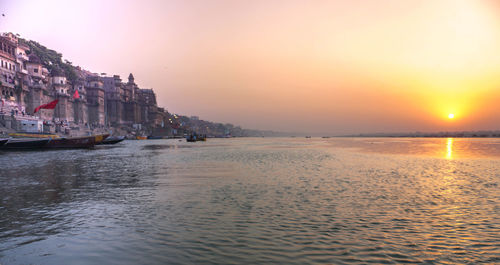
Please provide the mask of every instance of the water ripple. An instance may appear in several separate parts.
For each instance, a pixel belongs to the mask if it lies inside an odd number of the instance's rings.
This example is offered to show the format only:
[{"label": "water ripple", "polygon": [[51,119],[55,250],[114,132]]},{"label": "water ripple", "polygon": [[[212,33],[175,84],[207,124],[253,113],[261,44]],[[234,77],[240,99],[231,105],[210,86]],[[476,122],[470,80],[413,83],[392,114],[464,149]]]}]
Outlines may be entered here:
[{"label": "water ripple", "polygon": [[[458,157],[436,156],[442,153],[422,151],[426,148],[447,150],[447,143],[431,139],[406,140],[377,139],[377,143],[364,148],[365,141],[338,139],[319,140],[287,139],[226,139],[197,144],[190,144],[174,140],[128,141],[117,147],[88,150],[67,150],[43,153],[36,152],[0,153],[0,162],[3,166],[0,175],[0,264],[144,264],[252,264],[275,263],[298,264],[382,264],[416,263],[433,264],[471,264],[500,262],[500,178],[500,167],[495,155],[486,157],[496,143],[457,141]],[[400,150],[411,150],[421,155],[402,155]],[[466,156],[467,148],[482,156]]]}]

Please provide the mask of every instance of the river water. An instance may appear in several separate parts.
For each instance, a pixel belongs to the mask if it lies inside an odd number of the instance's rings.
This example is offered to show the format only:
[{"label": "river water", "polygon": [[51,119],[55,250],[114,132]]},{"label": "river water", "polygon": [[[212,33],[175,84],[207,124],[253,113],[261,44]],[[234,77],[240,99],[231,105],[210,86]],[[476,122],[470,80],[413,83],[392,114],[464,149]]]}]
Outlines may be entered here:
[{"label": "river water", "polygon": [[402,263],[457,264],[500,264],[500,139],[316,138],[241,138],[237,139],[210,139],[206,142],[190,143],[177,140],[126,141],[114,146],[104,146],[89,150],[71,150],[36,152],[0,152],[0,264],[264,264],[268,263],[301,264],[383,264]]}]

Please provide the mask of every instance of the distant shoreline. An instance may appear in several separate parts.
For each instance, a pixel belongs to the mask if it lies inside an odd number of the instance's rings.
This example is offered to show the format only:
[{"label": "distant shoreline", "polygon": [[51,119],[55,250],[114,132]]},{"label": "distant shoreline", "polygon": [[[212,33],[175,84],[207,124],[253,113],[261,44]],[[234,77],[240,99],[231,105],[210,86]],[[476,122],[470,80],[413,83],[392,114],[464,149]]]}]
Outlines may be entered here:
[{"label": "distant shoreline", "polygon": [[372,136],[365,135],[361,136],[357,135],[351,135],[347,136],[339,136],[321,137],[324,138],[500,138],[500,136],[455,136],[451,135],[447,136],[436,136],[438,135],[432,136],[408,136],[394,135],[380,136],[370,135]]},{"label": "distant shoreline", "polygon": [[352,135],[334,136],[337,137],[382,137],[393,138],[397,137],[402,138],[500,138],[500,131],[464,131],[460,132],[445,132],[423,133],[419,132],[411,133],[385,133],[363,134]]}]

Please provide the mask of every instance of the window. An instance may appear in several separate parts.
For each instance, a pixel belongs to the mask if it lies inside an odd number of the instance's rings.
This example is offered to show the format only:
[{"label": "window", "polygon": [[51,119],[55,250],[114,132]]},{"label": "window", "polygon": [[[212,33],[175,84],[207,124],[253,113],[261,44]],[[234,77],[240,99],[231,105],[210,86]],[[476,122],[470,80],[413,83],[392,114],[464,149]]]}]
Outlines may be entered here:
[{"label": "window", "polygon": [[38,73],[38,69],[36,68],[33,69],[35,73]]},{"label": "window", "polygon": [[60,80],[60,83],[63,84],[64,84],[63,80]]}]

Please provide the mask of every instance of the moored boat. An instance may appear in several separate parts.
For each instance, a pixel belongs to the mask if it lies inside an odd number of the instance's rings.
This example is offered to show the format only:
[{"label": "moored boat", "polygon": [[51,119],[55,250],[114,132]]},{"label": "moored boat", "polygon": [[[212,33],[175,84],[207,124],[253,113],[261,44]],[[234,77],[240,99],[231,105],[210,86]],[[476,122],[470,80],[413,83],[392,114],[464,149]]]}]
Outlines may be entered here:
[{"label": "moored boat", "polygon": [[96,144],[101,145],[106,145],[115,144],[120,142],[124,140],[125,138],[125,136],[110,136],[108,137],[99,143]]},{"label": "moored boat", "polygon": [[42,148],[52,139],[49,138],[45,139],[8,139],[8,140],[4,145],[0,147],[1,150],[18,150],[37,149]]},{"label": "moored boat", "polygon": [[147,140],[147,136],[136,136],[136,139],[139,140]]},{"label": "moored boat", "polygon": [[94,136],[87,136],[83,137],[78,137],[60,138],[50,139],[47,143],[43,148],[54,149],[65,149],[86,148],[90,148],[94,146],[96,142],[96,137]]},{"label": "moored boat", "polygon": [[95,144],[99,144],[104,140],[108,138],[110,134],[100,134],[102,135],[97,135],[93,136],[95,137]]},{"label": "moored boat", "polygon": [[148,141],[149,140],[153,140],[164,139],[164,137],[162,136],[155,136],[149,135],[151,136],[147,136]]},{"label": "moored boat", "polygon": [[0,147],[7,143],[7,141],[10,139],[0,139]]},{"label": "moored boat", "polygon": [[190,134],[192,135],[187,136],[186,139],[187,142],[205,141],[206,141],[206,135]]}]

